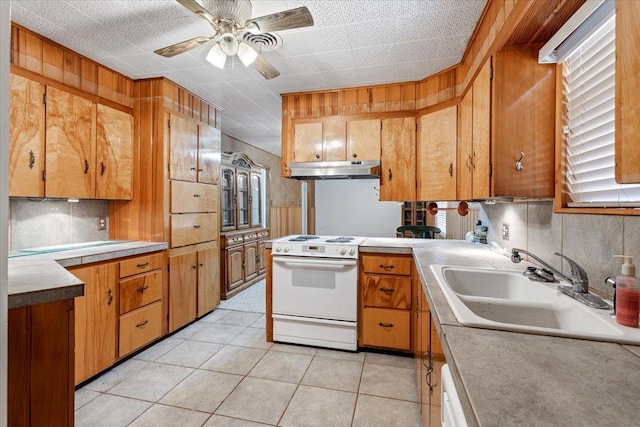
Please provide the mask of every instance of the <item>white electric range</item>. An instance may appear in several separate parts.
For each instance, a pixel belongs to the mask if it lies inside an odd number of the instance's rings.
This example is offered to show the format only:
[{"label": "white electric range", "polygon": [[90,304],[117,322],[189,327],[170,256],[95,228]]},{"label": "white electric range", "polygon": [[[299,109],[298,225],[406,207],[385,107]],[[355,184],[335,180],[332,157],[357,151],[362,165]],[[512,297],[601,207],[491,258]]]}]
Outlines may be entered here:
[{"label": "white electric range", "polygon": [[367,238],[344,236],[320,236],[294,235],[275,240],[272,244],[273,267],[272,272],[272,302],[274,341],[302,344],[356,351],[357,347],[357,313],[358,247]]}]

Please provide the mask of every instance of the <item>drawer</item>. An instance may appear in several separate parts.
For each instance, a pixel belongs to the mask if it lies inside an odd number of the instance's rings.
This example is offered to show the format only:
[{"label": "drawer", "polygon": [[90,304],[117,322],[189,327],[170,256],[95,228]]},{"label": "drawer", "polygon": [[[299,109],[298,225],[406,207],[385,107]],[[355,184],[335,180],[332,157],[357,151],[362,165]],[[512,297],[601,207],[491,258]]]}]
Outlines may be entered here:
[{"label": "drawer", "polygon": [[178,181],[170,180],[171,192],[171,213],[187,213],[210,212],[218,212],[218,189],[217,185],[206,184],[190,182]]},{"label": "drawer", "polygon": [[405,257],[382,255],[362,255],[363,269],[365,273],[371,273],[395,275],[410,275],[412,259],[410,256]]},{"label": "drawer", "polygon": [[122,357],[130,353],[161,336],[162,303],[159,301],[131,312],[120,317],[119,338],[119,357]]},{"label": "drawer", "polygon": [[209,241],[217,240],[218,236],[218,216],[214,213],[208,213],[204,214],[171,214],[171,247],[177,247],[199,243]]},{"label": "drawer", "polygon": [[364,307],[396,308],[397,309],[411,309],[411,286],[412,282],[411,277],[371,275],[365,274],[363,277],[363,285],[362,287]]},{"label": "drawer", "polygon": [[256,240],[258,237],[256,233],[254,232],[249,232],[251,233],[244,234],[243,237],[244,241],[246,242]]},{"label": "drawer", "polygon": [[263,239],[269,237],[269,232],[268,230],[265,230],[257,232],[257,238],[259,239]]},{"label": "drawer", "polygon": [[389,309],[371,308],[364,308],[362,316],[362,345],[409,351],[411,348],[410,311]]},{"label": "drawer", "polygon": [[120,278],[126,277],[158,269],[162,269],[163,265],[163,253],[155,253],[128,259],[120,262]]},{"label": "drawer", "polygon": [[120,314],[123,314],[153,302],[160,300],[162,297],[162,270],[156,270],[152,272],[131,277],[120,282]]}]

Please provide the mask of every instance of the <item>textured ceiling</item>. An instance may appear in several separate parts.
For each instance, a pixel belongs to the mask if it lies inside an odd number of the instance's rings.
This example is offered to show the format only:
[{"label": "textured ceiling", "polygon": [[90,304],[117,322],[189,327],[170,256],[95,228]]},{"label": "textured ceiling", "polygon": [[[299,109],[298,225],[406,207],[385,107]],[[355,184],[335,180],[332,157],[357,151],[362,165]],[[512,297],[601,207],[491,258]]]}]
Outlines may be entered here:
[{"label": "textured ceiling", "polygon": [[200,47],[172,58],[165,58],[152,53],[156,49],[199,36],[210,36],[214,33],[210,25],[173,0],[140,0],[118,1],[80,0],[11,0],[11,19],[17,23],[133,79],[164,76],[223,109],[222,131],[231,136],[280,156],[281,130],[281,93],[419,80],[459,62],[487,0],[253,0],[253,18],[305,5],[314,18],[314,26],[278,32],[283,44],[278,50],[262,50],[263,55],[282,75],[267,81],[251,67],[247,68],[235,57],[233,61],[229,59],[224,70],[217,69],[204,59],[211,47]]}]

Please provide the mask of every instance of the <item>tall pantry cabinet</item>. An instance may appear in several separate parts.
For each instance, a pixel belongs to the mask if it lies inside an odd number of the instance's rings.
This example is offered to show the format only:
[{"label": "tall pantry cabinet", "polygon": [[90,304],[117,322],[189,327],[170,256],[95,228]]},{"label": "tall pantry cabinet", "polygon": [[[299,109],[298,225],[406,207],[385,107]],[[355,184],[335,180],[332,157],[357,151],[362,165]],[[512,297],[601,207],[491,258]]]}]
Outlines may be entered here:
[{"label": "tall pantry cabinet", "polygon": [[160,78],[137,81],[135,88],[136,139],[138,139],[134,156],[137,167],[134,177],[134,198],[130,203],[113,202],[111,206],[111,237],[169,242],[166,295],[163,311],[166,316],[163,332],[172,332],[214,309],[220,301],[219,248],[219,191],[221,134],[220,129],[220,111],[168,80]]}]

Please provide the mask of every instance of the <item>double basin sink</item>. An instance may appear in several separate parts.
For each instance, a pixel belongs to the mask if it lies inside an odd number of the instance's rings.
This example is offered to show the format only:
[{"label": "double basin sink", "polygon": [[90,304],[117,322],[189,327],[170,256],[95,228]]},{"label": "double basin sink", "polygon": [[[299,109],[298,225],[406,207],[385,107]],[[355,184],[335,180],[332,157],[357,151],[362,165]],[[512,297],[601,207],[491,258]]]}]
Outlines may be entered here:
[{"label": "double basin sink", "polygon": [[578,338],[632,344],[640,344],[640,329],[625,327],[617,324],[611,315],[612,311],[591,308],[557,290],[557,283],[549,283],[532,281],[522,275],[522,271],[462,267],[442,265],[432,265],[431,269],[447,301],[459,323],[466,326],[556,336]]}]

